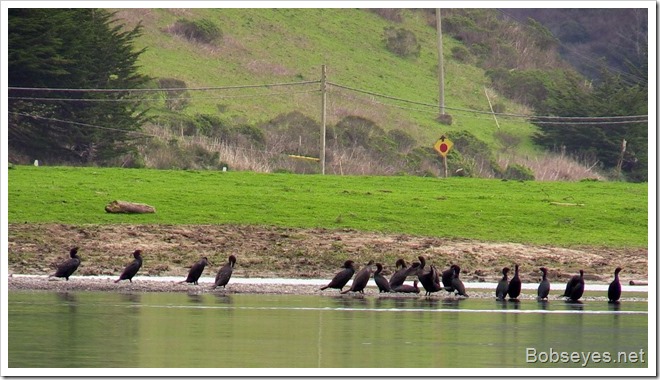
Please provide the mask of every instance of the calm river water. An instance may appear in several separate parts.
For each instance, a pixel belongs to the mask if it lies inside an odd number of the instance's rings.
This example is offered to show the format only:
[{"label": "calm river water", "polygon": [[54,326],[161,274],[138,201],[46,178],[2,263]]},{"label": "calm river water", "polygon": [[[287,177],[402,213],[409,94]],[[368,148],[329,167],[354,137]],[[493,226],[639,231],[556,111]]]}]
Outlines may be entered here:
[{"label": "calm river water", "polygon": [[583,367],[584,359],[574,363],[569,355],[575,352],[598,353],[599,361],[593,355],[586,367],[648,367],[648,304],[644,302],[623,302],[617,307],[604,302],[586,301],[580,305],[559,301],[541,302],[525,300],[520,302],[499,302],[493,299],[471,299],[457,300],[432,297],[381,298],[377,295],[357,296],[303,296],[281,295],[149,293],[125,294],[102,292],[78,292],[66,293],[11,291],[8,298],[8,368],[75,367],[106,367],[111,368],[144,367],[200,368],[347,367],[379,368],[390,367],[422,368],[439,367]]}]

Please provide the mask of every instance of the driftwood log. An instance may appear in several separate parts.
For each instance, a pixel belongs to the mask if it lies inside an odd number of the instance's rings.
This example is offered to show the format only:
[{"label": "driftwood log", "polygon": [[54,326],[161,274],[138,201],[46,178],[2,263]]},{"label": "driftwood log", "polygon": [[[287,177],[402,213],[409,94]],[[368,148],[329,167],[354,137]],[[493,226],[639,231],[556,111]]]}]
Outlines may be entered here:
[{"label": "driftwood log", "polygon": [[110,203],[105,207],[105,211],[109,213],[135,213],[139,214],[150,213],[154,213],[156,212],[155,208],[149,205],[137,203],[115,200]]}]

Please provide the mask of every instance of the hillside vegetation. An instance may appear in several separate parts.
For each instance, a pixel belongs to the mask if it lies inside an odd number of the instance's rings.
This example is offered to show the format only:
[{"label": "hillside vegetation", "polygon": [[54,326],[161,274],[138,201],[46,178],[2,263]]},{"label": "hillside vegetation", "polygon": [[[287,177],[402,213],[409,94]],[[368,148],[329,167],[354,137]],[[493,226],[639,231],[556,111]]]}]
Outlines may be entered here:
[{"label": "hillside vegetation", "polygon": [[[320,81],[320,65],[327,64],[329,81],[340,86],[329,86],[327,113],[329,133],[329,172],[337,174],[393,174],[442,175],[440,162],[430,147],[440,135],[467,137],[461,141],[483,141],[483,146],[459,144],[449,158],[451,171],[470,176],[501,177],[509,168],[498,163],[513,163],[530,169],[531,176],[543,181],[602,177],[593,171],[602,159],[592,154],[581,156],[577,165],[564,154],[544,154],[531,142],[538,129],[518,115],[532,114],[530,107],[543,108],[547,91],[557,91],[551,86],[571,86],[573,69],[561,59],[559,41],[539,23],[522,24],[506,20],[493,9],[472,10],[444,9],[443,43],[446,120],[438,123],[438,64],[435,10],[377,9],[155,9],[117,14],[128,22],[142,21],[144,27],[142,62],[146,74],[159,78],[173,77],[188,87],[231,86],[219,91],[183,93],[192,99],[173,116],[158,116],[156,124],[179,135],[207,136],[228,144],[211,144],[211,150],[219,151],[221,164],[240,169],[271,171],[319,172],[317,166],[282,157],[281,153],[317,157],[321,114],[319,84],[263,88],[234,88],[243,85]],[[212,25],[215,33],[204,39],[182,29],[182,23]],[[361,139],[352,135],[342,140],[340,127],[370,131]],[[621,136],[613,136],[610,142],[600,144],[616,152]],[[255,146],[269,153],[242,152]],[[213,115],[213,120],[200,122],[200,114]],[[209,147],[199,141],[186,147]],[[171,168],[171,160],[165,160],[160,167]],[[561,170],[548,170],[560,161]],[[201,167],[193,161],[182,167]],[[247,129],[246,125],[258,127],[261,132]],[[158,167],[158,158],[147,164]],[[391,98],[403,99],[417,103],[400,102]],[[517,69],[521,74],[503,74]],[[638,145],[635,152],[645,158]],[[468,154],[481,149],[481,155]],[[623,135],[631,142],[633,135]],[[180,117],[181,111],[191,118]],[[593,144],[580,142],[586,148]],[[493,110],[498,116],[487,115]]]},{"label": "hillside vegetation", "polygon": [[[645,181],[646,160],[644,87],[626,88],[613,76],[604,90],[596,91],[560,57],[556,38],[538,22],[518,23],[506,19],[495,9],[443,9],[443,65],[445,96],[443,114],[439,113],[436,9],[120,9],[111,14],[117,23],[96,23],[98,17],[109,18],[105,10],[55,10],[50,18],[48,13],[25,10],[13,11],[10,18],[11,144],[10,160],[24,164],[38,158],[45,164],[72,164],[173,169],[222,169],[270,172],[320,173],[321,140],[325,141],[326,173],[338,174],[442,176],[443,162],[431,147],[443,135],[455,142],[447,157],[448,175],[509,179],[564,180],[613,178]],[[103,37],[116,41],[119,29],[125,32],[120,49],[106,48],[90,37],[78,38],[71,30],[79,19]],[[605,117],[596,128],[565,120],[543,119],[547,115]],[[40,87],[102,89],[76,97],[61,90],[45,99]],[[116,140],[116,115],[122,116],[121,139]],[[84,47],[77,56],[69,47],[74,44]],[[53,55],[50,60],[39,59],[40,50]],[[327,114],[326,131],[322,137],[322,117]],[[628,151],[621,151],[622,138],[629,142]],[[326,65],[328,74],[322,82],[321,67]],[[118,63],[104,65],[106,55]],[[602,93],[617,101],[604,103]],[[617,114],[625,119],[608,119]],[[151,79],[141,86],[145,75]]]},{"label": "hillside vegetation", "polygon": [[[437,37],[433,15],[401,9],[395,22],[374,12],[353,9],[146,9],[139,12],[121,10],[117,16],[132,24],[142,21],[144,34],[137,46],[148,48],[140,59],[145,73],[156,78],[173,77],[184,82],[187,87],[234,86],[321,80],[321,65],[326,64],[328,80],[341,85],[431,105],[438,103],[437,54]],[[490,111],[489,99],[499,111],[515,114],[529,113],[526,108],[498,95],[490,86],[484,72],[463,57],[455,58],[453,51],[463,45],[447,34],[443,40],[445,75],[445,103],[452,118],[450,126],[437,122],[438,108],[405,103],[329,86],[327,114],[329,127],[353,117],[387,131],[399,131],[425,149],[407,161],[426,161],[416,171],[439,175],[441,163],[430,147],[441,135],[466,130],[487,145],[489,150],[536,156],[538,152],[529,139],[536,128],[523,119],[500,117],[497,121],[491,116],[461,110]],[[287,88],[233,89],[203,92],[188,91],[189,104],[168,118],[166,110],[156,108],[156,125],[172,131],[173,135],[159,135],[164,138],[185,135],[199,136],[204,134],[198,122],[181,117],[182,113],[191,116],[205,114],[217,116],[215,123],[223,126],[262,125],[278,119],[285,127],[292,123],[304,124],[284,116],[295,110],[309,119],[304,126],[284,138],[302,141],[303,148],[286,146],[284,152],[318,157],[321,101],[318,83]],[[259,154],[250,151],[247,164],[234,157],[243,155],[224,146],[215,145],[211,149],[220,150],[220,161],[234,168],[263,171],[288,170],[299,172],[319,172],[316,165],[270,155],[257,164]],[[374,157],[363,150],[380,149],[369,146],[362,150],[341,151],[330,157],[329,172],[339,174],[392,174],[398,172],[410,172],[409,168],[379,168],[380,157]],[[173,26],[181,20],[208,20],[222,29],[222,36],[212,43],[193,41],[174,31]],[[418,55],[401,57],[388,50],[384,38],[387,28],[412,32],[419,46]],[[265,151],[281,152],[282,148],[267,138],[265,142],[248,138],[253,145],[265,144]],[[482,163],[477,157],[475,165],[488,168],[470,175],[494,176],[490,162]],[[454,169],[467,166],[458,159]],[[229,140],[222,135],[210,134],[220,140]],[[200,167],[198,163],[190,162],[186,167]],[[148,166],[159,166],[155,157]],[[167,168],[171,161],[166,159],[161,167]],[[209,147],[198,140],[197,146]],[[593,172],[586,177],[598,177]]]}]

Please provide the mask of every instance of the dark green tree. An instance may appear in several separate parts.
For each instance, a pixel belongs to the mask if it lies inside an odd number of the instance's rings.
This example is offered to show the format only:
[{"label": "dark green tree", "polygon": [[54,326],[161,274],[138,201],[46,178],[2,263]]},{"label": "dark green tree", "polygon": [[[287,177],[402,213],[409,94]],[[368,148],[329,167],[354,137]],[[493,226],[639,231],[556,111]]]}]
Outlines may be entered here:
[{"label": "dark green tree", "polygon": [[[620,169],[629,180],[638,181],[646,181],[648,177],[648,124],[645,117],[648,113],[647,96],[647,87],[637,84],[630,86],[619,75],[603,74],[604,80],[594,88],[590,90],[576,77],[550,89],[548,97],[539,113],[556,116],[552,118],[540,117],[533,120],[540,130],[534,137],[535,142],[549,149],[561,149],[571,154],[597,160],[606,169]],[[622,157],[622,143],[625,139],[627,144],[625,153]]]},{"label": "dark green tree", "polygon": [[127,30],[114,19],[114,13],[97,9],[25,9],[15,8],[8,11],[9,130],[8,139],[10,150],[29,157],[55,162],[108,164],[113,159],[133,150],[133,143],[140,137],[139,130],[145,119],[145,112],[137,91],[105,91],[115,89],[137,89],[149,80],[138,72],[137,59],[144,50],[134,51],[133,42],[141,33],[141,25]]}]

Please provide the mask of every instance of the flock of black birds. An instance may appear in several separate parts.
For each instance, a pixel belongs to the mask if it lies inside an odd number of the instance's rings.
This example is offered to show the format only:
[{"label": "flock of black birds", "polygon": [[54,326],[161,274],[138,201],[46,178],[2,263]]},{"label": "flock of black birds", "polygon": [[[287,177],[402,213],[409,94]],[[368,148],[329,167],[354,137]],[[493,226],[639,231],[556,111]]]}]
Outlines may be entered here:
[{"label": "flock of black birds", "polygon": [[[373,274],[374,280],[380,292],[421,293],[417,284],[421,283],[426,296],[444,289],[448,292],[465,297],[469,297],[460,278],[460,267],[452,264],[449,269],[441,273],[433,264],[426,271],[426,259],[422,256],[418,256],[419,262],[415,262],[408,266],[404,259],[398,259],[395,264],[397,270],[391,277],[389,281],[381,274],[383,267],[381,263],[376,263],[376,270]],[[339,289],[342,295],[349,292],[358,292],[363,293],[372,275],[373,259],[355,274],[354,261],[348,260],[344,262],[343,269],[335,275],[328,285],[324,286],[319,290],[324,290],[330,288]],[[410,276],[416,276],[412,286],[403,283]],[[351,278],[354,278],[349,290],[342,291]]]},{"label": "flock of black birds", "polygon": [[[51,277],[65,278],[68,282],[69,277],[76,271],[81,263],[81,259],[78,255],[78,247],[75,247],[70,250],[70,258],[58,265],[55,273]],[[221,286],[225,288],[231,277],[237,259],[234,255],[230,255],[226,264],[219,269],[212,287],[214,289]],[[142,265],[142,251],[138,249],[133,252],[134,260],[126,265],[124,269],[115,283],[125,280],[132,282],[132,278],[137,274]],[[192,265],[186,279],[180,283],[192,283],[198,286],[198,281],[205,267],[211,263],[204,257]]]},{"label": "flock of black birds", "polygon": [[[409,268],[404,259],[398,259],[395,263],[397,270],[391,277],[389,281],[381,274],[383,267],[381,263],[376,263],[376,270],[373,274],[374,280],[380,292],[421,293],[417,283],[422,283],[426,296],[443,289],[458,296],[469,297],[459,276],[461,268],[454,264],[441,273],[433,264],[426,270],[426,259],[422,256],[418,256],[419,262],[412,263]],[[330,288],[339,289],[342,294],[349,292],[363,292],[371,275],[371,269],[372,261],[355,274],[350,290],[342,291],[355,272],[354,262],[348,259],[344,264],[344,269],[336,274],[329,284],[320,289],[324,290]],[[522,282],[519,276],[519,265],[515,264],[515,270],[513,278],[509,281],[508,276],[510,268],[506,267],[502,270],[503,276],[497,285],[495,293],[498,300],[504,300],[508,298],[514,300],[520,296],[522,288]],[[572,277],[568,282],[563,296],[572,301],[576,302],[582,297],[585,288],[584,271],[580,269],[580,274]],[[608,290],[608,299],[611,304],[619,301],[621,294],[621,285],[619,279],[620,268],[615,268],[614,279],[610,284]],[[538,287],[537,294],[539,300],[547,300],[550,290],[550,283],[547,277],[547,268],[542,267],[540,270],[542,274],[542,279]],[[408,276],[416,276],[413,286],[403,284]]]},{"label": "flock of black birds", "polygon": [[[356,273],[354,260],[346,260],[341,271],[337,273],[329,283],[320,289],[339,289],[341,294],[352,292],[363,293],[372,275],[380,292],[421,293],[417,284],[421,283],[426,295],[443,290],[459,296],[469,297],[460,278],[460,266],[453,264],[446,270],[441,272],[432,264],[427,268],[424,256],[418,256],[419,262],[414,262],[409,267],[404,259],[398,259],[395,264],[396,270],[388,281],[382,274],[383,267],[382,263],[375,263],[376,271],[372,272],[373,259]],[[509,281],[508,274],[511,269],[505,266],[502,270],[503,278],[498,282],[495,292],[497,300],[516,299],[521,295],[522,282],[519,276],[519,265],[515,264],[514,276]],[[580,270],[578,275],[573,276],[567,283],[563,297],[575,302],[581,298],[585,290],[584,271]],[[58,265],[56,272],[51,277],[69,278],[77,269],[81,263],[77,247],[70,249],[70,258]],[[236,261],[235,255],[230,255],[227,262],[218,271],[212,288],[226,287],[231,277]],[[142,266],[142,251],[138,249],[133,252],[134,260],[128,264],[115,282],[126,280],[130,282]],[[211,263],[204,257],[191,266],[187,278],[179,283],[191,283],[196,285],[205,267]],[[610,303],[619,302],[622,290],[618,275],[623,268],[617,267],[614,273],[614,279],[610,284],[608,290],[608,299]],[[548,268],[540,267],[542,279],[538,287],[537,294],[539,300],[547,300],[550,290],[550,283],[547,277]],[[409,276],[416,277],[412,286],[403,284]],[[343,290],[352,277],[353,281],[349,289]]]}]

